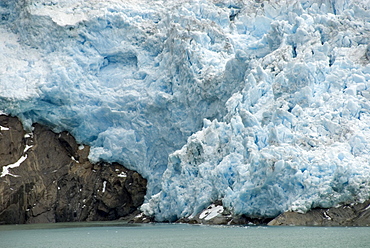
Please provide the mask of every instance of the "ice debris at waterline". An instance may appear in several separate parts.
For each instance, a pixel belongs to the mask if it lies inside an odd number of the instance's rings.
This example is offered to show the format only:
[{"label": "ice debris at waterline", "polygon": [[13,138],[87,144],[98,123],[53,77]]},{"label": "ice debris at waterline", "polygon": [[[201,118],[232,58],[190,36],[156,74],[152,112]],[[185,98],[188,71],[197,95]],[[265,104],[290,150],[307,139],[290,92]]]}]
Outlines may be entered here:
[{"label": "ice debris at waterline", "polygon": [[215,200],[222,200],[223,206],[234,213],[255,216],[274,216],[286,210],[304,211],[316,207],[331,207],[341,202],[362,201],[369,198],[370,190],[370,101],[370,0],[318,1],[258,1],[236,0],[133,1],[117,0],[101,1],[63,0],[3,0],[0,4],[0,109],[4,113],[20,117],[27,129],[35,122],[48,125],[56,131],[67,130],[77,138],[78,142],[92,146],[89,158],[94,161],[118,162],[137,171],[148,179],[147,200],[141,209],[160,220],[172,220],[196,215]]}]

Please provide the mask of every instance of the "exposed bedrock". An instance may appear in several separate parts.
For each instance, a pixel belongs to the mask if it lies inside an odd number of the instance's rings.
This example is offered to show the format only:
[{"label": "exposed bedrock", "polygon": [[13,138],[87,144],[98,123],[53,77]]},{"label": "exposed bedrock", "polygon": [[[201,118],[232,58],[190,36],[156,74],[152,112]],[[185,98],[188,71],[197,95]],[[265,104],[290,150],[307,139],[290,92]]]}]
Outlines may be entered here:
[{"label": "exposed bedrock", "polygon": [[34,124],[32,132],[27,133],[18,119],[2,115],[0,121],[0,224],[39,223],[52,222],[114,220],[127,216],[136,212],[138,207],[143,203],[146,192],[146,180],[136,172],[128,169],[117,163],[110,164],[102,163],[91,164],[87,158],[89,151],[89,146],[78,145],[73,137],[66,132],[56,134],[46,127],[38,124]]},{"label": "exposed bedrock", "polygon": [[268,223],[268,225],[281,226],[293,225],[298,226],[370,226],[370,200],[363,203],[343,205],[339,207],[334,208],[318,209],[313,209],[308,212],[304,214],[299,213],[295,212],[286,212],[280,215],[273,220]]},{"label": "exposed bedrock", "polygon": [[281,226],[370,226],[370,200],[360,203],[342,204],[332,208],[318,208],[312,209],[305,213],[301,213],[290,211],[285,212],[274,218],[261,218],[243,215],[234,215],[222,206],[222,202],[217,201],[209,206],[197,215],[189,218],[183,218],[177,221],[183,223],[214,225],[258,225]]}]

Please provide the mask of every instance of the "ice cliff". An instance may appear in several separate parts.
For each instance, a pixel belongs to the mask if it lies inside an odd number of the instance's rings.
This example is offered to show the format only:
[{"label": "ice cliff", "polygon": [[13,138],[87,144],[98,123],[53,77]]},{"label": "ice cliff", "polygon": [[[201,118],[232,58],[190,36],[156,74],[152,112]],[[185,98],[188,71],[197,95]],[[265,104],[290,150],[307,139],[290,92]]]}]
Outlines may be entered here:
[{"label": "ice cliff", "polygon": [[90,161],[118,162],[137,171],[148,179],[147,199],[141,210],[159,220],[173,220],[194,215],[216,200],[222,200],[223,205],[233,213],[254,216],[275,216],[286,210],[305,211],[315,207],[330,207],[342,202],[364,201],[370,197],[370,1],[356,0],[247,1],[243,0],[188,0],[176,1],[122,0],[92,1],[74,0],[1,0],[0,5],[0,108],[3,113],[19,117],[28,129],[35,122],[47,125],[57,131],[68,131],[75,136],[78,142],[91,146]]}]

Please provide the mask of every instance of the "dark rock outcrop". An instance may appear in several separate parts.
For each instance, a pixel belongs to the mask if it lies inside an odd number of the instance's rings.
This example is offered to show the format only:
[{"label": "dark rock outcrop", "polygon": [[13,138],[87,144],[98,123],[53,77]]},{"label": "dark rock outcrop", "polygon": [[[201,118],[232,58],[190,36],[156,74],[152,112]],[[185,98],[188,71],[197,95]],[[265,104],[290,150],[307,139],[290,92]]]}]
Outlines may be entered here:
[{"label": "dark rock outcrop", "polygon": [[137,208],[143,203],[146,192],[146,181],[137,172],[129,170],[118,164],[99,163],[95,164],[90,163],[87,157],[89,153],[89,146],[78,145],[73,137],[66,132],[56,134],[46,127],[35,123],[32,133],[25,132],[21,123],[17,118],[1,115],[0,121],[0,224],[37,223],[54,222],[115,220],[137,212]]},{"label": "dark rock outcrop", "polygon": [[270,222],[269,221],[268,225],[279,226],[285,226],[289,225],[294,226],[370,226],[370,200],[363,203],[344,205],[336,208],[318,209],[313,209],[303,214],[295,212],[286,212],[280,215]]}]

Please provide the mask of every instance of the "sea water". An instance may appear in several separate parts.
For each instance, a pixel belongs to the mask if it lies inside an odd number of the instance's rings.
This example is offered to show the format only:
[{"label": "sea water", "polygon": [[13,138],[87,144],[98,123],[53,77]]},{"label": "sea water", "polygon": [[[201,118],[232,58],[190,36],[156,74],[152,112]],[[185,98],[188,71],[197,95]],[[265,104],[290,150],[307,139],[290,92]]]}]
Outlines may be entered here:
[{"label": "sea water", "polygon": [[256,226],[214,226],[179,224],[134,224],[130,225],[118,223],[106,222],[108,223],[67,223],[47,224],[13,225],[0,226],[0,248],[11,248],[37,248],[66,248],[70,247],[87,248],[97,247],[101,248],[116,247],[154,248],[159,247],[163,248],[170,247],[210,247],[214,248],[223,247],[275,247],[300,247],[370,247],[370,227],[278,227]]}]

